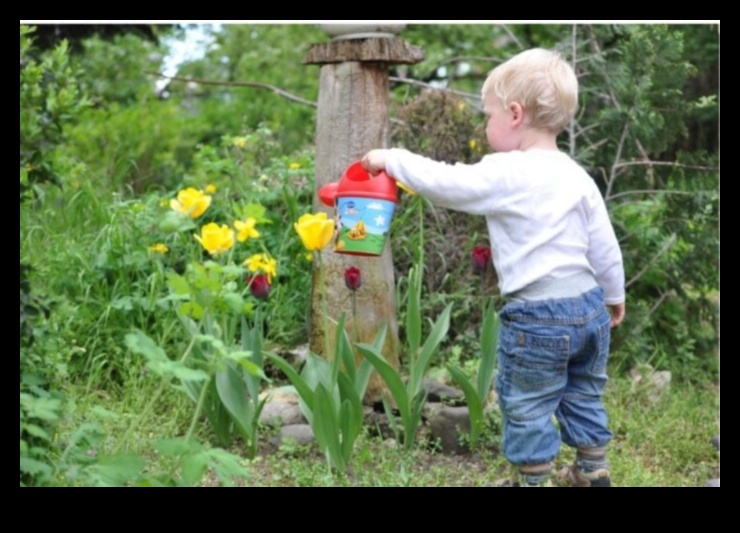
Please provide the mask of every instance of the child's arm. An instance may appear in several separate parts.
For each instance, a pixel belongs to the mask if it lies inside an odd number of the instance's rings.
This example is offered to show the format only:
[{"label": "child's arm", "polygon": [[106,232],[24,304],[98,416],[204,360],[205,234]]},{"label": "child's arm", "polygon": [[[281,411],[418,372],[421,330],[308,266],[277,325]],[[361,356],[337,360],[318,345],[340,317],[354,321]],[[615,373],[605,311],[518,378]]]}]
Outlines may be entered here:
[{"label": "child's arm", "polygon": [[385,169],[388,175],[429,199],[437,205],[473,214],[486,215],[494,211],[501,200],[504,184],[497,176],[503,176],[506,165],[500,162],[493,164],[486,159],[479,163],[471,165],[458,163],[450,164],[439,162],[403,149],[376,149],[367,153],[361,160],[364,168],[373,175]]},{"label": "child's arm", "polygon": [[589,227],[589,242],[588,259],[595,271],[597,281],[604,291],[605,300],[611,315],[611,326],[616,327],[623,321],[625,314],[625,282],[623,262],[620,248],[603,199],[595,186],[592,196],[593,207]]}]

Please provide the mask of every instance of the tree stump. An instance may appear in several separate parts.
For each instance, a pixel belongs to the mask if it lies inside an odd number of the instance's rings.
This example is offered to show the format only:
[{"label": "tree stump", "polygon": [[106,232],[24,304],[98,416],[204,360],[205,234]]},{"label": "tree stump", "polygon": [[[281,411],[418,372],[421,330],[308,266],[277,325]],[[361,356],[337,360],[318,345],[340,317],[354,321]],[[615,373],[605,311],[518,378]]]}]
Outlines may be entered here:
[{"label": "tree stump", "polygon": [[[389,94],[388,63],[416,63],[424,59],[422,50],[400,39],[394,37],[337,40],[312,46],[303,60],[305,64],[321,64],[317,118],[315,183],[317,190],[326,183],[338,181],[346,168],[370,150],[387,146],[389,126]],[[344,281],[344,270],[353,265],[361,270],[362,284],[356,293],[358,333],[360,342],[370,343],[385,324],[388,328],[383,354],[388,362],[398,368],[398,327],[396,313],[395,284],[389,237],[381,257],[365,257],[333,253],[328,248],[322,254],[328,312],[331,318],[327,332],[321,313],[318,264],[313,269],[310,349],[331,359],[334,353],[325,354],[325,335],[329,337],[329,349],[333,350],[336,333],[336,323],[344,312],[346,316],[346,328],[352,339],[352,296]],[[364,401],[368,404],[380,401],[384,383],[376,373],[371,379]],[[323,211],[332,217],[333,211],[320,203],[315,193],[314,204],[316,212]]]}]

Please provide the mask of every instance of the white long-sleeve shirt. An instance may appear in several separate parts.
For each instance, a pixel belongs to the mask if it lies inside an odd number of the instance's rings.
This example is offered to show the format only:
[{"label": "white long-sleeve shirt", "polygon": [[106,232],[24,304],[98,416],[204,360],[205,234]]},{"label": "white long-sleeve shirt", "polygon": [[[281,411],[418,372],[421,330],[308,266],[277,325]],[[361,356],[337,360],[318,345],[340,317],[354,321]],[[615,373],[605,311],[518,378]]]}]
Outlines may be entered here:
[{"label": "white long-sleeve shirt", "polygon": [[622,303],[625,299],[622,255],[602,197],[592,178],[565,153],[547,150],[515,151],[488,155],[474,165],[440,163],[402,149],[392,149],[387,152],[386,172],[438,205],[452,209],[486,217],[491,243],[493,264],[498,275],[502,295],[512,294],[536,282],[590,272],[604,291],[606,304],[610,305]]}]

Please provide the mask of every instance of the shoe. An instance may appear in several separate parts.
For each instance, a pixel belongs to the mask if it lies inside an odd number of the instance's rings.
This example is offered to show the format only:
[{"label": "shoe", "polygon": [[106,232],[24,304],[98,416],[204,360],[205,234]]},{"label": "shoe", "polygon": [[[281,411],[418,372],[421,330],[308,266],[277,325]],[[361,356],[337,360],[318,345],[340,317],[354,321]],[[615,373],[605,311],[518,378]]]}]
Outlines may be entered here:
[{"label": "shoe", "polygon": [[577,487],[611,487],[610,472],[605,469],[599,469],[595,471],[586,473],[579,470],[576,465],[572,465],[561,470],[557,476],[559,480],[564,480],[572,486]]}]

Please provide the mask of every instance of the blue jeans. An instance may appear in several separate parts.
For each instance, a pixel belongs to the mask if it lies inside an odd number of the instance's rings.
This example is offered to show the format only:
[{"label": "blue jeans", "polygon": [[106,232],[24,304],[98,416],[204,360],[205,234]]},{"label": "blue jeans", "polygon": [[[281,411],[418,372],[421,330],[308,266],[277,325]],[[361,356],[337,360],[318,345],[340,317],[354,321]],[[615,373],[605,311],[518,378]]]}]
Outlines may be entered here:
[{"label": "blue jeans", "polygon": [[[499,338],[496,389],[504,421],[503,454],[513,465],[537,465],[552,461],[559,451],[561,438],[567,445],[577,448],[605,446],[613,437],[607,426],[607,415],[601,401],[607,379],[606,371],[610,337],[610,317],[604,302],[602,289],[597,287],[578,297],[537,301],[510,302],[500,311],[501,325]],[[559,422],[559,433],[552,421],[553,413]]]}]

